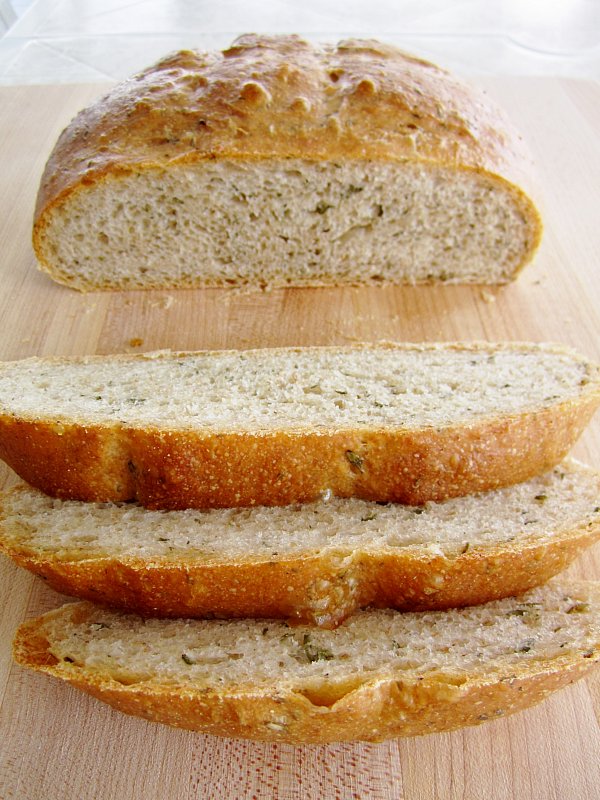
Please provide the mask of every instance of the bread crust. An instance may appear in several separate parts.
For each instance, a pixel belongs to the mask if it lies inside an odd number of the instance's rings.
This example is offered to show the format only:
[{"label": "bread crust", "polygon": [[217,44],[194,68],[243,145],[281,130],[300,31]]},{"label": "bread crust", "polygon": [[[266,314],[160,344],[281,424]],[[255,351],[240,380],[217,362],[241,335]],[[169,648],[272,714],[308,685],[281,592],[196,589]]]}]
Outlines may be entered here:
[{"label": "bread crust", "polygon": [[[31,485],[52,496],[89,501],[137,501],[151,509],[169,509],[283,505],[316,500],[327,494],[414,505],[475,493],[518,483],[549,470],[562,460],[585,428],[600,402],[599,367],[580,358],[588,373],[577,397],[519,413],[477,418],[468,423],[417,429],[368,427],[213,432],[207,429],[138,427],[122,422],[108,423],[16,416],[8,409],[0,409],[0,457]],[[344,348],[319,348],[339,351],[362,348],[499,350],[528,348],[520,344],[494,345],[487,344],[405,345],[384,343]],[[178,358],[185,353],[164,353],[70,359],[70,363],[100,359]],[[249,357],[260,351],[246,351]]]},{"label": "bread crust", "polygon": [[[125,685],[104,674],[56,659],[50,652],[43,632],[43,617],[24,623],[18,630],[14,645],[14,657],[18,663],[62,679],[123,712],[173,726],[222,736],[304,744],[318,744],[347,740],[378,741],[401,736],[412,736],[452,730],[514,713],[535,705],[551,693],[583,677],[599,660],[598,648],[577,651],[553,658],[541,658],[507,668],[489,665],[467,674],[447,674],[441,670],[419,675],[399,671],[360,677],[336,685],[334,681],[322,689],[303,686],[270,685],[262,687],[240,686],[218,691],[211,687],[192,687],[175,683],[169,685],[150,680]],[[81,618],[93,611],[93,605],[82,603],[63,608],[50,614],[74,614]]]},{"label": "bread crust", "polygon": [[334,627],[360,608],[368,606],[394,608],[402,611],[435,610],[474,605],[522,593],[545,582],[568,566],[580,553],[600,539],[600,520],[596,513],[576,526],[542,537],[529,537],[525,531],[512,541],[490,546],[481,545],[445,555],[433,553],[426,547],[352,549],[348,548],[309,552],[298,556],[244,557],[236,559],[191,560],[100,557],[72,560],[42,555],[25,546],[9,543],[1,536],[4,523],[0,518],[0,551],[41,578],[60,593],[149,616],[164,617],[281,618],[328,628]]},{"label": "bread crust", "polygon": [[[269,36],[245,35],[222,53],[181,52],[171,55],[111,90],[96,103],[80,112],[61,135],[47,163],[39,189],[34,218],[33,245],[40,264],[56,281],[71,282],[48,262],[45,243],[50,212],[75,192],[85,191],[98,182],[150,170],[161,171],[177,164],[194,164],[213,159],[252,162],[274,160],[407,162],[485,175],[497,188],[509,193],[529,227],[528,244],[514,275],[530,260],[540,242],[542,226],[539,214],[527,193],[532,165],[521,140],[501,111],[487,99],[436,66],[375,40],[344,40],[336,46],[313,46],[297,36]],[[99,277],[92,285],[79,284],[76,289],[112,288]]]}]

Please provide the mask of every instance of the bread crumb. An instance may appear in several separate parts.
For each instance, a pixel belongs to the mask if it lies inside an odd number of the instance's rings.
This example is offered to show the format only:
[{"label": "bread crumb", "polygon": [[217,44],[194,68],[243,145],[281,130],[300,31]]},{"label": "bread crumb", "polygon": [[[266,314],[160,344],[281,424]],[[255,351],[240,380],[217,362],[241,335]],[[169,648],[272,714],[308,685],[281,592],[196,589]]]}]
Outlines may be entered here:
[{"label": "bread crumb", "polygon": [[151,307],[156,308],[156,307],[161,308],[166,310],[170,308],[174,303],[174,297],[171,295],[167,295],[160,298],[155,302],[151,303]]},{"label": "bread crumb", "polygon": [[488,303],[492,303],[496,302],[496,296],[491,292],[487,290],[483,289],[480,291],[480,295],[484,302]]}]

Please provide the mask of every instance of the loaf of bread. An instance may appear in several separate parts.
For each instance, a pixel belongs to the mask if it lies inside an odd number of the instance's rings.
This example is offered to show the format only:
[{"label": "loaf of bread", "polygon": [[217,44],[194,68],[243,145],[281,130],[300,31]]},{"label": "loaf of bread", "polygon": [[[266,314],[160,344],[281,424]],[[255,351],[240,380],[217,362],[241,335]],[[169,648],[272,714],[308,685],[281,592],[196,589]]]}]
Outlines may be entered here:
[{"label": "loaf of bread", "polygon": [[600,402],[600,368],[564,348],[535,344],[388,344],[372,345],[178,353],[167,351],[149,354],[25,360],[0,364],[0,456],[28,483],[53,496],[90,501],[138,501],[144,506],[164,509],[293,504],[329,495],[418,504],[514,484],[551,469],[565,456]]},{"label": "loaf of bread", "polygon": [[53,499],[22,484],[0,497],[0,550],[63,593],[151,616],[283,617],[331,628],[359,609],[370,605],[408,610],[438,609],[479,603],[524,592],[565,568],[583,549],[600,538],[600,475],[576,463],[567,461],[548,474],[513,487],[418,507],[379,504],[356,499],[332,499],[303,505],[209,510],[153,511],[131,504],[93,504]]},{"label": "loaf of bread", "polygon": [[176,726],[218,735],[296,743],[317,743],[341,740],[379,741],[387,738],[444,731],[493,719],[527,708],[546,697],[549,693],[582,677],[600,658],[600,585],[557,583],[520,596],[460,610],[403,613],[381,610],[361,611],[332,631],[268,620],[156,620],[106,610],[89,603],[74,603],[21,625],[13,648],[18,663],[60,678],[127,713]]},{"label": "loaf of bread", "polygon": [[314,46],[296,36],[243,36],[222,53],[178,52],[120,85],[80,113],[63,132],[48,162],[39,189],[32,241],[41,266],[56,280],[79,290],[246,285],[265,286],[446,282],[495,284],[510,281],[531,258],[541,237],[541,219],[528,193],[530,164],[519,136],[490,100],[432,64],[375,41],[349,40],[334,46]]}]

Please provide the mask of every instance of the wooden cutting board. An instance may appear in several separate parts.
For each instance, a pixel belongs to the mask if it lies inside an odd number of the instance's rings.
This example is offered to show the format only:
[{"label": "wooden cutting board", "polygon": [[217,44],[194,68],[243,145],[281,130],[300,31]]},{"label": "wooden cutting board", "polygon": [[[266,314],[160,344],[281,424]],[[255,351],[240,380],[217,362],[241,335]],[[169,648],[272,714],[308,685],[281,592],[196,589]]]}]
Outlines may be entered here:
[{"label": "wooden cutting board", "polygon": [[[560,341],[600,360],[600,84],[544,79],[487,79],[484,85],[508,110],[535,154],[546,234],[538,257],[514,285],[499,289],[448,287],[288,290],[252,294],[221,290],[81,295],[55,284],[37,271],[30,245],[31,214],[40,173],[57,135],[74,113],[104,89],[98,86],[15,87],[0,90],[0,359],[12,359],[34,355],[103,353],[171,348],[184,349],[344,343],[390,339],[415,341],[464,339]],[[401,800],[589,800],[600,795],[600,673],[565,690],[528,712],[459,732],[377,744],[339,744],[323,747],[296,747],[225,740],[167,728],[124,716],[62,684],[12,665],[10,650],[14,629],[24,619],[59,605],[64,599],[2,557],[0,561],[0,700],[0,798],[26,800],[188,800],[195,798],[278,800]],[[594,421],[574,450],[575,454],[600,468],[600,419]],[[600,550],[598,545],[569,570],[575,576],[600,579]],[[13,480],[7,469],[1,470],[1,483]]]}]

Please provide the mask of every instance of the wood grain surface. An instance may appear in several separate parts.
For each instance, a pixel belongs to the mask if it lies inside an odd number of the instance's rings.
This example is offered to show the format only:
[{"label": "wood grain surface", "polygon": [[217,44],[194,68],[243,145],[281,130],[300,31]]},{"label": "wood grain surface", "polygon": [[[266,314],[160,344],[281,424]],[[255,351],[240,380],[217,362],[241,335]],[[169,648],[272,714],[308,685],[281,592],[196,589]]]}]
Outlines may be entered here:
[{"label": "wood grain surface", "polygon": [[[509,78],[485,80],[486,89],[506,107],[534,152],[546,231],[541,252],[516,283],[502,289],[451,287],[285,290],[257,294],[222,290],[80,295],[57,285],[37,271],[30,244],[31,215],[39,176],[55,138],[74,113],[103,90],[97,86],[14,87],[0,90],[0,332],[0,358],[137,351],[165,348],[188,349],[343,343],[387,339],[422,341],[461,339],[559,341],[600,360],[600,85],[587,82]],[[221,740],[128,718],[65,685],[15,666],[11,659],[11,638],[20,621],[56,606],[65,600],[3,558],[0,562],[0,800],[190,800],[194,798],[277,800],[516,800],[588,800],[600,796],[600,673],[567,689],[528,712],[463,731],[384,743],[299,747]],[[600,467],[600,422],[597,417],[576,447],[573,454]],[[600,547],[596,547],[569,570],[575,576],[600,579]],[[7,469],[1,468],[1,484],[14,480]]]}]

